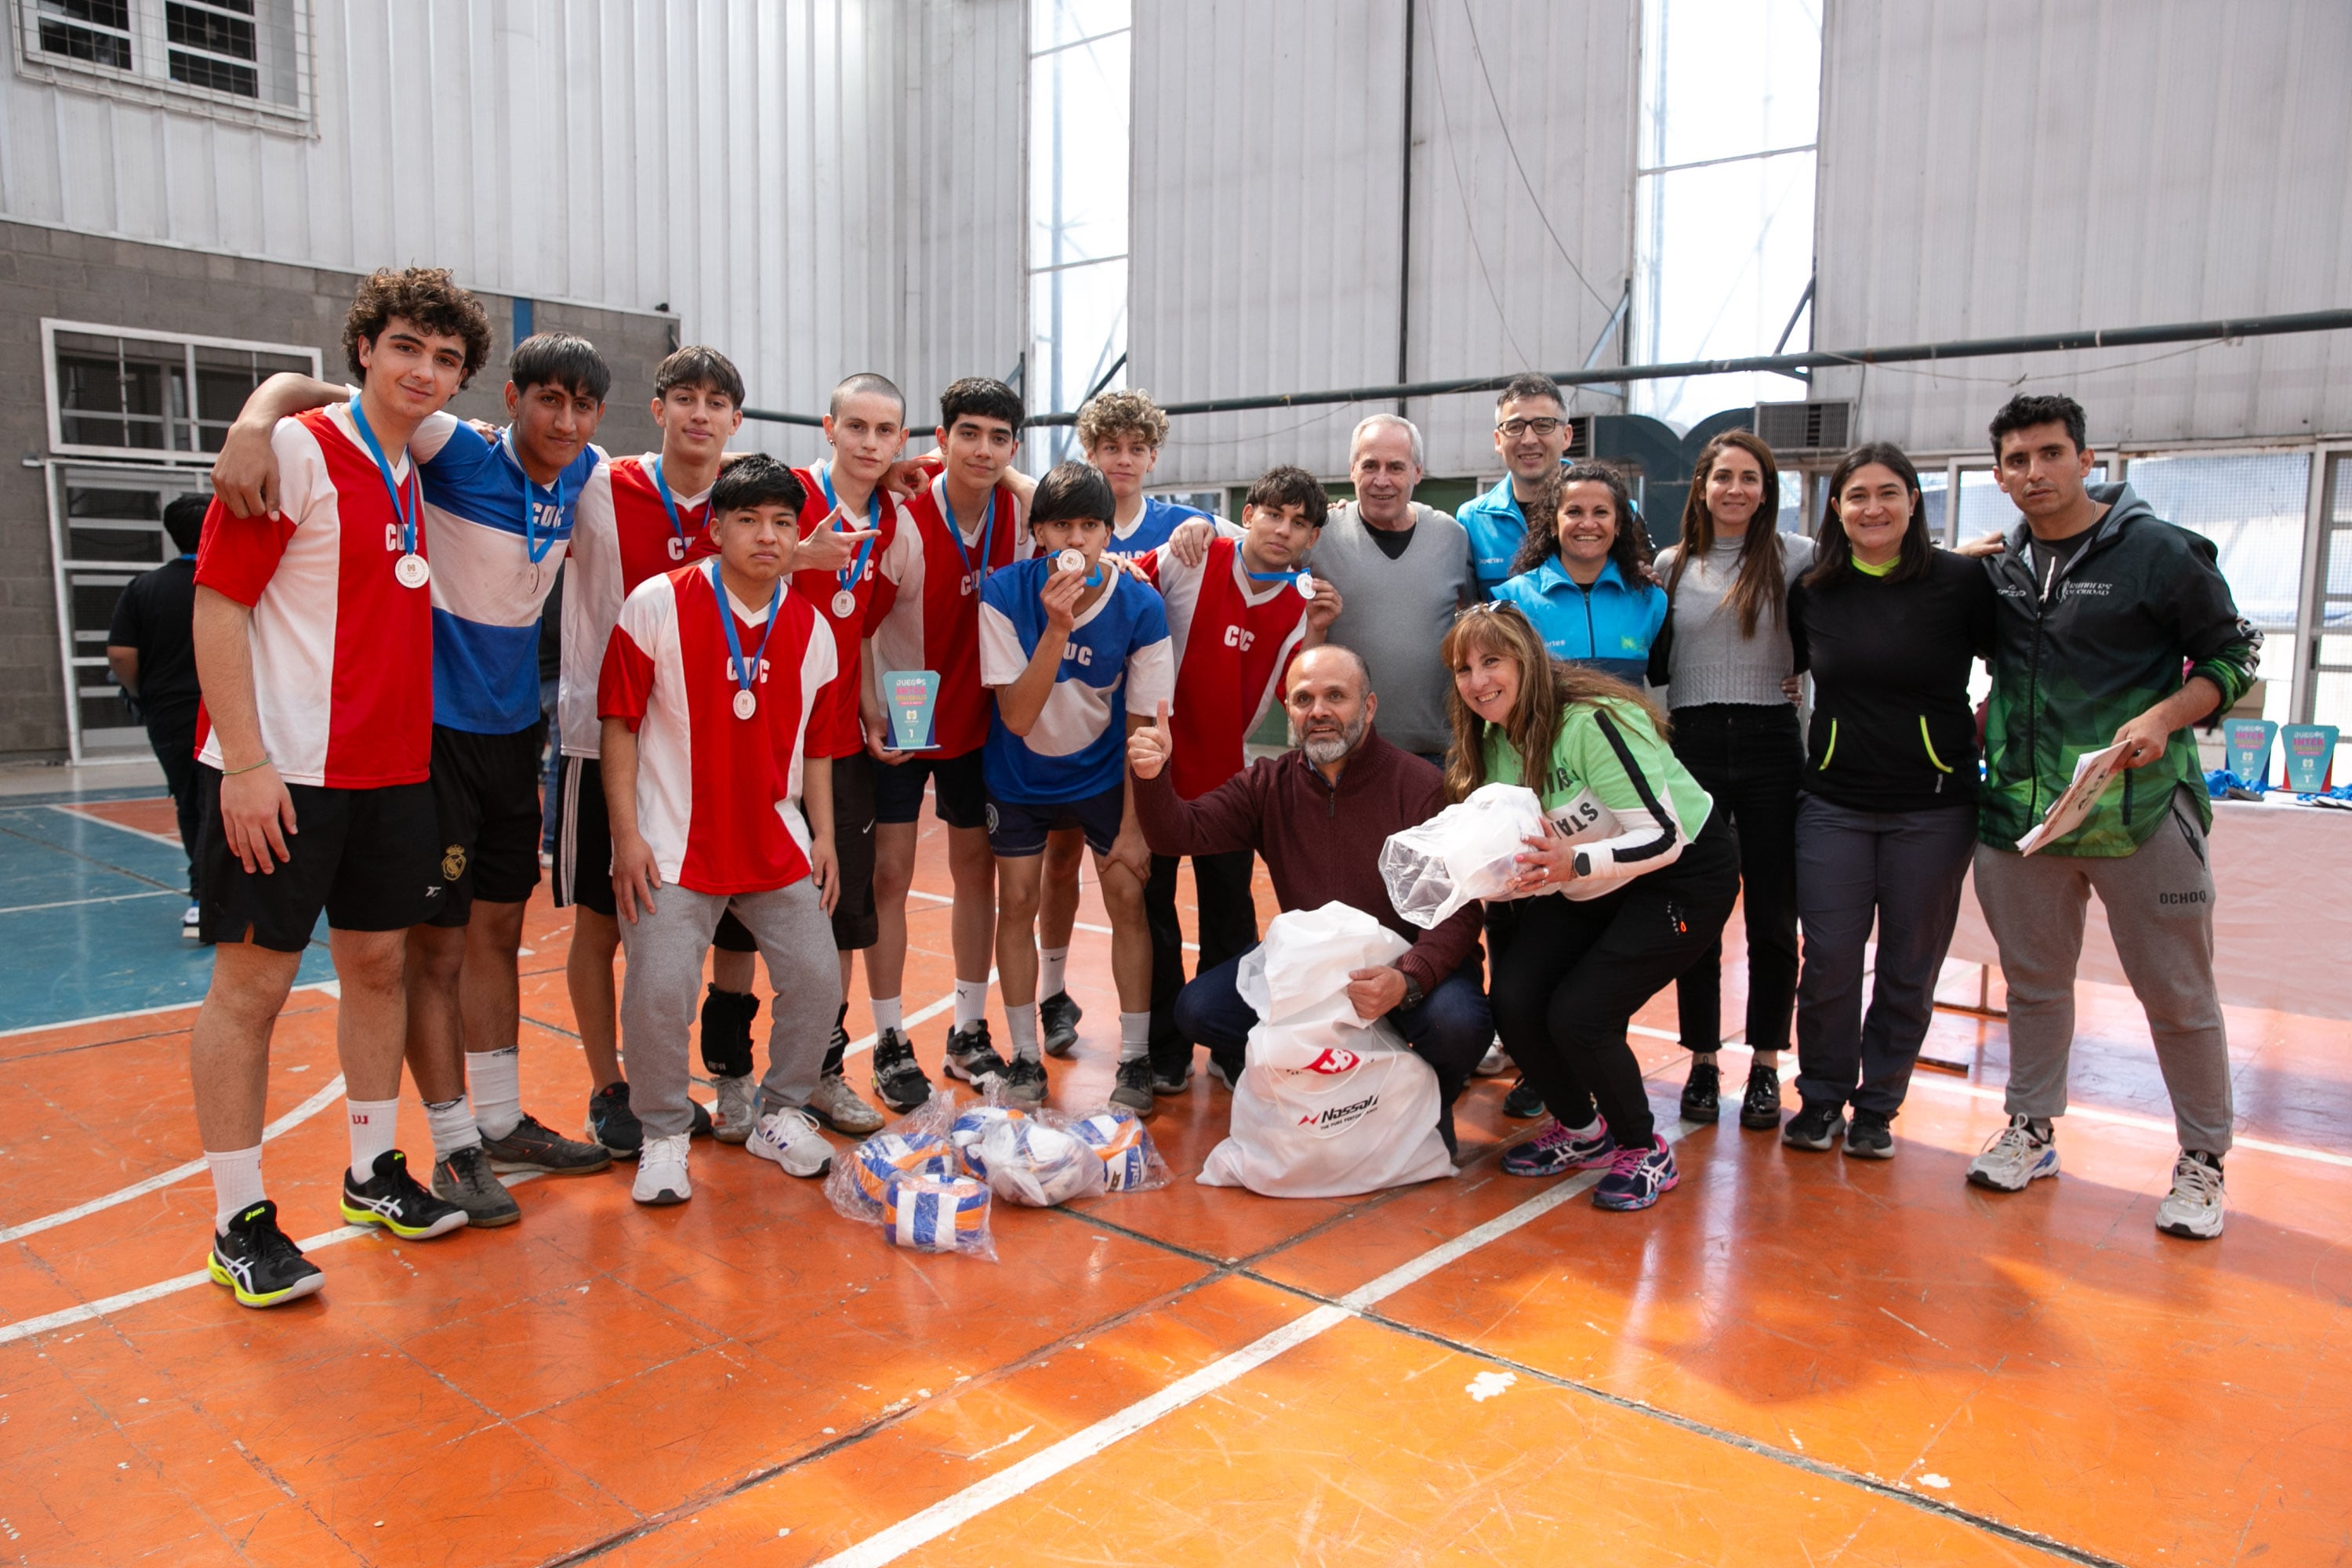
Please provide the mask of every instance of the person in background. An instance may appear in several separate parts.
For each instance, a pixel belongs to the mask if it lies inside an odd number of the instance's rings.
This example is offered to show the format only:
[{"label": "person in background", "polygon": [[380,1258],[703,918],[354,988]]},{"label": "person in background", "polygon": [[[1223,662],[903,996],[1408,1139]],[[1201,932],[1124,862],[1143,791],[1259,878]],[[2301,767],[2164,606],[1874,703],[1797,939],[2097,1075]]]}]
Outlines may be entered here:
[{"label": "person in background", "polygon": [[[1932,1015],[1933,989],[1954,930],[1976,834],[1977,742],[1969,684],[1973,660],[1990,652],[1995,603],[1990,578],[1979,562],[1935,548],[1928,536],[1916,469],[1899,447],[1873,442],[1848,452],[1832,476],[1813,565],[1790,591],[1789,623],[1798,665],[1812,674],[1813,709],[1796,828],[1797,900],[1803,942],[1796,1017],[1801,1109],[1781,1133],[1788,1146],[1826,1152],[1843,1136],[1847,1155],[1885,1160],[1895,1152],[1891,1131]],[[1866,953],[1875,931],[1868,1012],[1862,1005]]]},{"label": "person in background", "polygon": [[[1780,1124],[1780,1053],[1789,1043],[1799,968],[1795,894],[1795,825],[1798,786],[1804,763],[1796,711],[1783,684],[1796,670],[1786,616],[1788,587],[1812,563],[1812,541],[1776,531],[1780,485],[1771,448],[1748,431],[1733,430],[1710,440],[1697,459],[1678,541],[1657,558],[1671,605],[1665,626],[1652,652],[1651,680],[1668,686],[1675,752],[1727,817],[1738,842],[1748,972],[1745,1037],[1754,1058],[1739,1110],[1743,1128],[1776,1131]],[[1679,1105],[1685,1119],[1711,1122],[1719,1116],[1720,944],[1684,972],[1676,985],[1681,1039],[1693,1059]]]},{"label": "person in background", "polygon": [[1333,508],[1316,548],[1314,575],[1335,585],[1345,600],[1347,618],[1339,629],[1366,662],[1371,687],[1381,692],[1387,742],[1437,764],[1448,742],[1445,675],[1429,658],[1459,608],[1479,599],[1467,533],[1449,514],[1412,501],[1412,492],[1423,476],[1424,450],[1422,435],[1411,421],[1380,413],[1360,422],[1350,441],[1350,469],[1357,499]]},{"label": "person in background", "polygon": [[1517,563],[1542,489],[1562,463],[1572,434],[1559,387],[1544,374],[1530,373],[1513,377],[1498,395],[1494,444],[1508,470],[1494,488],[1465,503],[1455,514],[1470,541],[1474,570],[1481,595],[1494,598],[1503,581],[1525,569]]},{"label": "person in background", "polygon": [[[2144,1009],[2174,1112],[2181,1152],[2154,1220],[2161,1232],[2196,1240],[2220,1236],[2225,1216],[2222,1160],[2232,1142],[2231,1063],[2212,966],[2214,893],[2206,842],[2211,813],[2190,724],[2237,701],[2253,682],[2262,637],[2239,614],[2210,540],[2158,520],[2126,484],[2085,485],[2095,463],[2082,407],[2067,396],[2017,396],[1990,423],[1999,483],[2025,520],[1987,565],[1997,596],[1985,780],[1974,865],[1976,891],[1997,945],[2009,994],[2011,1068],[2005,1100],[2011,1121],[1969,1165],[1970,1183],[2010,1193],[2059,1172],[2053,1121],[2066,1110],[2068,1061],[2074,1026],[2074,988],[2088,894],[2098,892],[2126,976]],[[2014,848],[2064,790],[2081,755],[2119,743],[2123,771],[2079,826],[2029,858]]]},{"label": "person in background", "polygon": [[1738,893],[1737,851],[1722,814],[1664,741],[1664,717],[1639,689],[1604,674],[1549,658],[1531,622],[1512,604],[1478,605],[1456,619],[1440,652],[1454,680],[1446,798],[1458,802],[1488,782],[1534,788],[1544,813],[1544,834],[1527,838],[1511,899],[1488,905],[1493,1014],[1506,1046],[1554,1114],[1541,1133],[1505,1153],[1505,1172],[1531,1177],[1606,1167],[1592,1194],[1598,1208],[1644,1209],[1679,1181],[1673,1153],[1656,1128],[1628,1032],[1633,1012],[1715,946]]},{"label": "person in background", "polygon": [[160,764],[175,807],[178,832],[188,863],[189,903],[180,921],[183,937],[197,938],[200,911],[196,870],[196,847],[199,826],[194,752],[199,689],[193,636],[196,553],[210,498],[195,492],[176,497],[163,509],[163,528],[177,552],[175,559],[131,579],[117,600],[105,653],[113,677],[131,700]]}]

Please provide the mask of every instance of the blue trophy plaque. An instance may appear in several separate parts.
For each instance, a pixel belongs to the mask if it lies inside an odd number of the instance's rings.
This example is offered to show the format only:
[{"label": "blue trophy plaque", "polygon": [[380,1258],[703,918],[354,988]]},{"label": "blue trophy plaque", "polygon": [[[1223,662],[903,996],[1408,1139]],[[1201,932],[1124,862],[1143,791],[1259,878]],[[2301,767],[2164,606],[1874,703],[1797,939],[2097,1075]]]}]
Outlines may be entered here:
[{"label": "blue trophy plaque", "polygon": [[886,671],[882,677],[882,696],[889,720],[892,750],[906,752],[937,749],[932,735],[932,718],[940,677],[935,671]]},{"label": "blue trophy plaque", "polygon": [[2241,782],[2251,786],[2266,784],[2269,757],[2279,727],[2273,721],[2232,719],[2222,723],[2227,771]]},{"label": "blue trophy plaque", "polygon": [[2326,790],[2330,769],[2339,733],[2336,725],[2293,724],[2281,727],[2287,788],[2298,795],[2322,794]]}]

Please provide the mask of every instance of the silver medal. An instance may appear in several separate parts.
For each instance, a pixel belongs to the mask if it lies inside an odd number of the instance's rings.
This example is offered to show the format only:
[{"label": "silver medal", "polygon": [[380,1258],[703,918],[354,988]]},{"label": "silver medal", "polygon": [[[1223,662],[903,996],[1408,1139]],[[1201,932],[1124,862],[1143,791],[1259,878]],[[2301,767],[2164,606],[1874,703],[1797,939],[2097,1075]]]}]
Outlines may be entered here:
[{"label": "silver medal", "polygon": [[732,711],[739,720],[748,721],[753,717],[757,707],[756,698],[752,691],[746,689],[738,689],[732,700]]},{"label": "silver medal", "polygon": [[1055,556],[1055,566],[1060,573],[1077,573],[1086,570],[1086,561],[1082,552],[1075,549],[1065,549]]},{"label": "silver medal", "polygon": [[854,593],[847,589],[840,589],[833,597],[831,604],[832,612],[837,617],[845,618],[855,614],[856,602]]},{"label": "silver medal", "polygon": [[1315,580],[1303,571],[1294,581],[1297,592],[1302,598],[1310,601],[1316,597],[1317,586]]},{"label": "silver medal", "polygon": [[404,586],[412,590],[424,587],[430,579],[430,569],[425,558],[420,554],[411,552],[401,555],[394,564],[395,579]]}]

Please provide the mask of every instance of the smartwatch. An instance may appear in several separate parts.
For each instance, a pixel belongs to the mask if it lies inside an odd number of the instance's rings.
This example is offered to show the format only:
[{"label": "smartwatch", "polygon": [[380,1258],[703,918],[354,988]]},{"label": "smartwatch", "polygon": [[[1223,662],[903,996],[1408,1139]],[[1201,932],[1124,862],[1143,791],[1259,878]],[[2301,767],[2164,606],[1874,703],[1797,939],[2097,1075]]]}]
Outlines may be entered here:
[{"label": "smartwatch", "polygon": [[1405,986],[1404,999],[1402,1005],[1407,1007],[1419,1007],[1426,998],[1420,983],[1408,973],[1399,970],[1404,975]]}]

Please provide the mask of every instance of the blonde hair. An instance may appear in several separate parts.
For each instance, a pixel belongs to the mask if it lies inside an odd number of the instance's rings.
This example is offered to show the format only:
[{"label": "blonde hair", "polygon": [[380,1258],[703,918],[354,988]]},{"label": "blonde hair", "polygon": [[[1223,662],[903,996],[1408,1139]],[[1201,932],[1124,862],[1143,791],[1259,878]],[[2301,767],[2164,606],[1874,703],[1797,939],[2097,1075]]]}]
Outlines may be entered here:
[{"label": "blonde hair", "polygon": [[[1507,602],[1475,604],[1458,614],[1441,644],[1440,657],[1450,677],[1475,654],[1490,653],[1512,659],[1520,670],[1519,691],[1501,728],[1519,759],[1521,782],[1538,791],[1568,708],[1573,704],[1612,707],[1644,719],[1661,738],[1668,734],[1668,719],[1644,693],[1627,683],[1588,667],[1554,660],[1523,611]],[[1463,700],[1458,684],[1449,684],[1447,701],[1453,742],[1444,773],[1445,798],[1457,803],[1486,782],[1483,742],[1486,722]]]},{"label": "blonde hair", "polygon": [[1110,436],[1131,433],[1139,435],[1155,450],[1164,445],[1171,426],[1168,416],[1142,389],[1125,389],[1099,394],[1081,407],[1076,426],[1081,448],[1088,452]]}]

